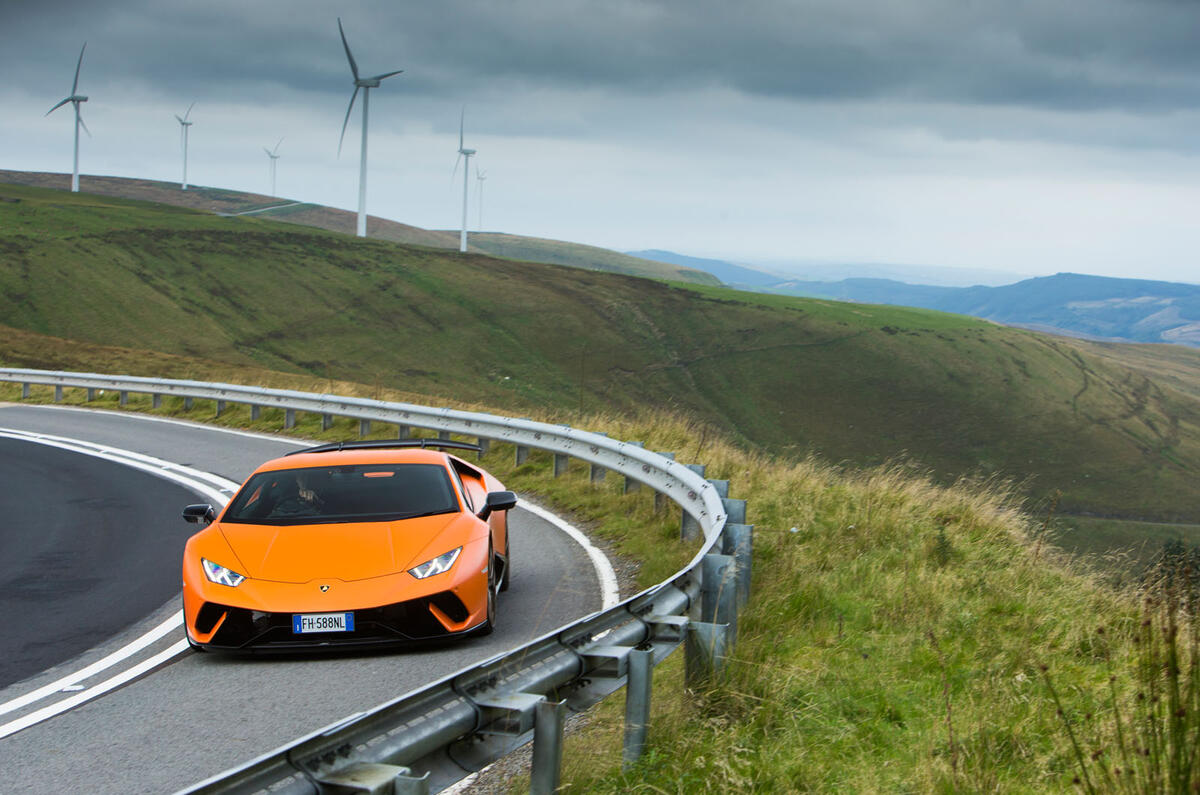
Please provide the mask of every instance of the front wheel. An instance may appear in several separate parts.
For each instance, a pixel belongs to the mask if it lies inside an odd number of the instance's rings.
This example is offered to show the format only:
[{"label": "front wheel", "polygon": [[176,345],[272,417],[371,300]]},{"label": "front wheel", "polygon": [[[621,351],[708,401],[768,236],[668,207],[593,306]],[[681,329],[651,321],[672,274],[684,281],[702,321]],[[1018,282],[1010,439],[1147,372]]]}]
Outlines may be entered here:
[{"label": "front wheel", "polygon": [[487,618],[479,630],[479,635],[489,635],[494,631],[496,618],[496,575],[495,558],[489,546],[487,578],[487,597],[486,608]]}]

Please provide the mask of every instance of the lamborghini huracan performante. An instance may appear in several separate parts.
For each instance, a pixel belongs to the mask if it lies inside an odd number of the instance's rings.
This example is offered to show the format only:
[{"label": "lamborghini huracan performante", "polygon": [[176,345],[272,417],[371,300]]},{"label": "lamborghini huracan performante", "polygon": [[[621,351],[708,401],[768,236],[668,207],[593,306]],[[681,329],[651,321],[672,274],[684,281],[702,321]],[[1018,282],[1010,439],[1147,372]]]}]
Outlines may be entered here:
[{"label": "lamborghini huracan performante", "polygon": [[188,522],[208,524],[187,541],[183,561],[183,609],[188,642],[198,650],[276,651],[396,644],[491,632],[495,624],[497,592],[507,589],[510,567],[507,512],[516,505],[516,496],[491,475],[444,450],[479,448],[468,444],[439,440],[349,442],[312,447],[266,462],[254,472],[218,516],[211,505],[189,505],[182,512]]}]

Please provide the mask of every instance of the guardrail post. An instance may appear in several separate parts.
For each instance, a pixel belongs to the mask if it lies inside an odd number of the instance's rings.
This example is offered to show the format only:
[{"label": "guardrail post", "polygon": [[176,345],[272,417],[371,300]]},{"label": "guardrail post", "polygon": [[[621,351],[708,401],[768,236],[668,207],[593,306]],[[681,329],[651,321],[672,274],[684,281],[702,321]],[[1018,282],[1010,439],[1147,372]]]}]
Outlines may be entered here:
[{"label": "guardrail post", "polygon": [[641,757],[647,740],[652,686],[653,653],[651,649],[636,648],[629,653],[626,692],[624,744],[622,760],[624,769],[630,767]]},{"label": "guardrail post", "polygon": [[[690,514],[685,510],[683,510],[681,519],[680,538],[685,541],[692,541],[699,538],[701,534],[701,528],[699,522]],[[702,464],[687,464],[686,468],[702,477],[705,476],[706,466]]]},{"label": "guardrail post", "polygon": [[728,498],[728,490],[726,486],[726,492],[721,494],[722,498],[722,502],[727,515],[726,523],[745,524],[746,520],[746,500],[732,499]]},{"label": "guardrail post", "polygon": [[255,421],[259,420],[261,412],[261,407],[256,404],[252,404],[250,408],[250,415],[251,421]]},{"label": "guardrail post", "polygon": [[152,396],[152,409],[160,409],[162,405],[162,395],[158,393],[154,393]]},{"label": "guardrail post", "polygon": [[226,401],[222,400],[217,400],[215,410],[215,416],[219,418],[224,411],[226,407]]},{"label": "guardrail post", "polygon": [[542,701],[535,706],[534,736],[530,785],[530,792],[534,795],[551,795],[558,789],[561,779],[562,743],[566,712],[566,701]]},{"label": "guardrail post", "polygon": [[437,437],[438,439],[443,441],[450,440],[451,436],[449,431],[442,430],[438,432]]},{"label": "guardrail post", "polygon": [[326,413],[322,413],[322,431],[327,431],[332,427],[334,419],[332,414]]},{"label": "guardrail post", "polygon": [[411,438],[411,426],[401,424],[397,426],[397,438],[400,440],[406,440]]},{"label": "guardrail post", "polygon": [[724,500],[729,496],[729,480],[709,479],[706,481],[713,486],[719,496]]},{"label": "guardrail post", "polygon": [[95,388],[89,387],[86,391],[86,401],[89,402],[93,401],[95,398]]},{"label": "guardrail post", "polygon": [[566,473],[569,467],[569,456],[565,454],[555,453],[553,457],[553,476],[558,477]]},{"label": "guardrail post", "polygon": [[184,397],[184,409],[189,412],[193,406],[193,397]]},{"label": "guardrail post", "polygon": [[123,390],[119,392],[119,405],[122,407],[126,406],[128,402],[128,392]]},{"label": "guardrail post", "polygon": [[54,391],[54,402],[57,403],[61,402],[63,398],[63,387],[60,385],[56,385]]},{"label": "guardrail post", "polygon": [[21,398],[23,399],[27,399],[30,397],[30,393],[31,385],[28,383],[22,383]]},{"label": "guardrail post", "polygon": [[[657,514],[663,512],[666,508],[668,496],[661,492],[655,491],[654,500],[654,509]],[[677,460],[674,452],[658,452],[657,454],[672,461]]]},{"label": "guardrail post", "polygon": [[687,687],[692,688],[703,685],[707,680],[720,674],[723,670],[728,653],[728,625],[695,621],[688,623],[685,644],[685,682]]},{"label": "guardrail post", "polygon": [[518,444],[515,451],[515,465],[519,466],[525,463],[529,456],[529,448]]},{"label": "guardrail post", "polygon": [[753,533],[753,526],[741,523],[726,523],[722,539],[722,554],[730,555],[734,558],[736,566],[737,595],[739,608],[748,602],[750,594],[752,565]]},{"label": "guardrail post", "polygon": [[367,419],[360,419],[359,424],[359,436],[364,437],[370,434],[371,430],[371,420]]},{"label": "guardrail post", "polygon": [[[627,475],[624,477],[624,484],[623,493],[628,494],[639,489],[641,485],[640,482]],[[625,444],[641,448],[644,448],[644,443],[639,441],[630,441]]]},{"label": "guardrail post", "polygon": [[296,421],[296,411],[293,409],[285,409],[285,414],[284,425],[285,429],[290,429],[294,428]]},{"label": "guardrail post", "polygon": [[701,572],[701,621],[728,625],[728,641],[731,647],[736,641],[738,597],[736,563],[733,556],[711,553],[703,557]]},{"label": "guardrail post", "polygon": [[477,439],[477,444],[480,449],[476,459],[481,460],[487,455],[490,450],[490,444],[491,440],[486,438],[481,437]]}]

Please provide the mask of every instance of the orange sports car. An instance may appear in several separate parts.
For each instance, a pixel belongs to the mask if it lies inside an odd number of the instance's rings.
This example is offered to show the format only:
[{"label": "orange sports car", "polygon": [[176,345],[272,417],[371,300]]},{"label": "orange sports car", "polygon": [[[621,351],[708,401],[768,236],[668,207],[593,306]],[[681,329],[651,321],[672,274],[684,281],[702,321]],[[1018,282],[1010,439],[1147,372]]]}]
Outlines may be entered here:
[{"label": "orange sports car", "polygon": [[488,473],[443,449],[479,449],[469,444],[439,440],[381,441],[321,445],[271,460],[259,467],[218,515],[211,505],[188,505],[182,513],[187,522],[208,524],[187,541],[182,564],[184,618],[188,642],[198,650],[283,650],[392,644],[493,631],[497,592],[507,589],[510,569],[507,512],[516,505],[516,496]]}]

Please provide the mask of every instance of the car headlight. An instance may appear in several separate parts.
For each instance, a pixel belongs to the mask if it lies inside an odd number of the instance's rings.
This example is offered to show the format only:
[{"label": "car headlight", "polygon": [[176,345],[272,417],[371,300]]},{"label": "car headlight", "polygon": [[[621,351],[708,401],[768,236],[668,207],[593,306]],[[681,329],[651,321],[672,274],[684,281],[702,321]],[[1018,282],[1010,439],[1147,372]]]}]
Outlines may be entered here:
[{"label": "car headlight", "polygon": [[462,546],[408,570],[410,574],[418,579],[424,579],[430,576],[446,572],[453,566],[462,550]]},{"label": "car headlight", "polygon": [[225,567],[203,558],[200,559],[206,576],[210,581],[214,583],[232,587],[237,587],[246,579],[245,576]]}]

